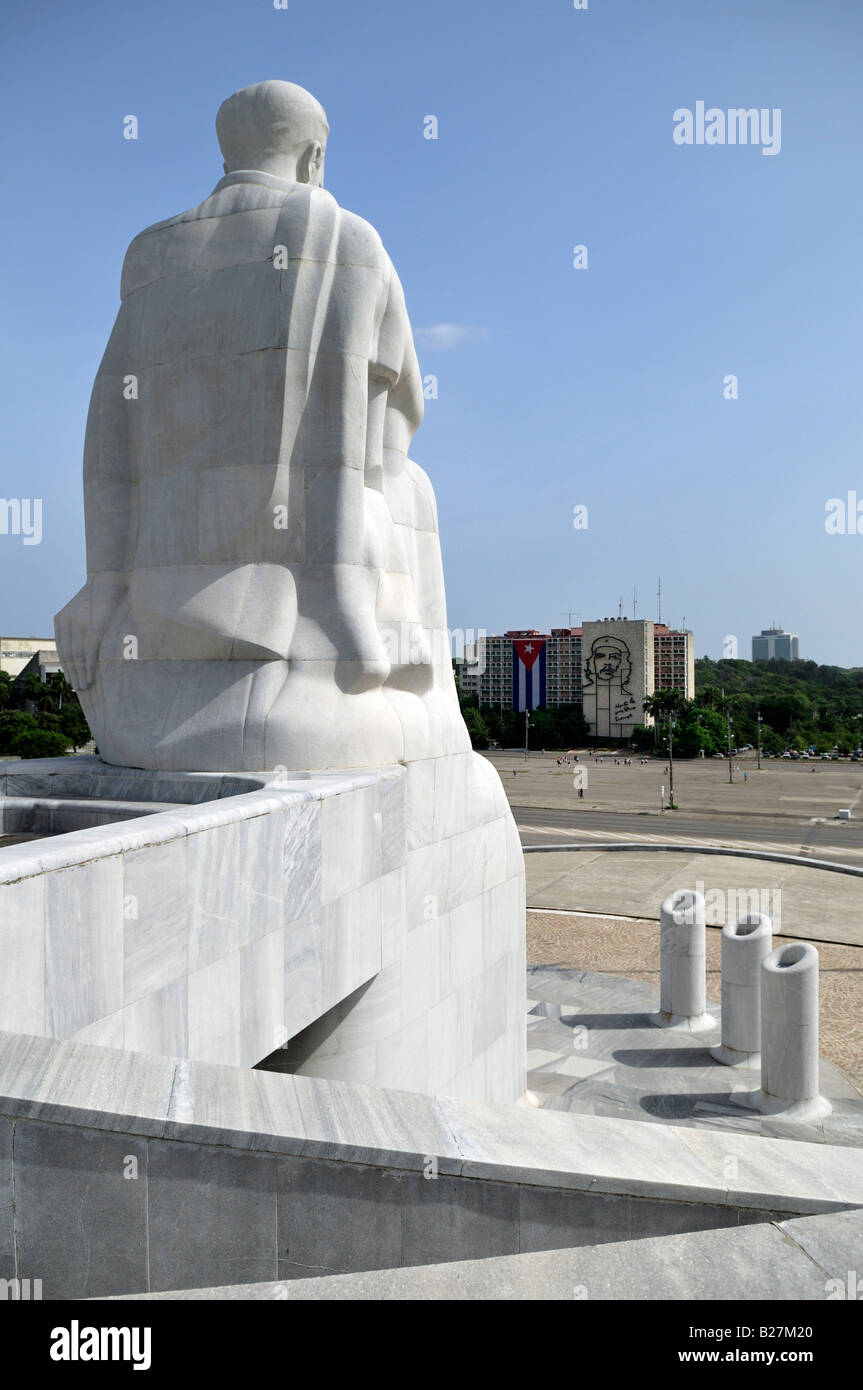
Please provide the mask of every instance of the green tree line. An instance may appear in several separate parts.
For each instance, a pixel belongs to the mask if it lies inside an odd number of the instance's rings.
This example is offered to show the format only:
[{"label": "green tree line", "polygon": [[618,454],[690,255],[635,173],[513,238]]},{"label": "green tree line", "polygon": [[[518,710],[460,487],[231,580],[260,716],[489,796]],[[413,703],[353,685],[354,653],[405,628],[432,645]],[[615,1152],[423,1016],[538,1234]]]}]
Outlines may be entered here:
[{"label": "green tree line", "polygon": [[[461,711],[469,732],[473,749],[487,749],[491,741],[497,742],[501,748],[525,747],[525,712],[485,705],[480,706],[474,696],[460,694]],[[528,746],[530,750],[559,749],[583,746],[588,732],[581,705],[571,704],[549,709],[541,708],[530,712],[528,732]]]},{"label": "green tree line", "polygon": [[0,754],[21,758],[65,756],[70,750],[84,746],[92,737],[76,694],[62,672],[49,674],[43,682],[37,674],[31,673],[19,681],[0,671]]},{"label": "green tree line", "polygon": [[667,747],[669,718],[674,718],[674,752],[683,758],[727,752],[729,724],[732,746],[758,745],[758,713],[761,717],[761,747],[764,752],[780,753],[786,749],[803,751],[813,746],[817,754],[835,749],[847,756],[863,742],[863,669],[846,669],[809,662],[721,660],[703,658],[695,662],[696,692],[693,701],[687,701],[676,691],[659,691],[645,702],[645,709],[654,717],[655,727],[637,729],[634,741],[642,748]]},{"label": "green tree line", "polygon": [[724,660],[716,662],[704,657],[696,663],[696,700],[706,689],[723,690],[731,703],[736,744],[757,742],[757,713],[762,715],[762,747],[777,753],[787,747],[802,751],[814,745],[816,752],[829,752],[836,745],[840,753],[851,753],[863,742],[863,668],[846,669],[807,661],[760,661]]}]

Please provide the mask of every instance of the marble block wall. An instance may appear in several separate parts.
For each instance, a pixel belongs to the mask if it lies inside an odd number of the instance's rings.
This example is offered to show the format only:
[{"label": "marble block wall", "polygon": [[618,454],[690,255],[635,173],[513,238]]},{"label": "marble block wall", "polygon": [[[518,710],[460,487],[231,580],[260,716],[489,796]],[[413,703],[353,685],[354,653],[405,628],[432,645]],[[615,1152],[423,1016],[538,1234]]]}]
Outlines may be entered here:
[{"label": "marble block wall", "polygon": [[[364,772],[262,779],[257,789],[0,849],[0,1028],[241,1067],[267,1063],[308,1074],[473,1098],[513,1102],[524,1091],[524,878],[522,852],[499,778],[489,763],[472,753]],[[16,797],[45,791],[37,761],[17,780],[6,773],[9,812]],[[127,772],[127,796],[151,801],[153,773]],[[93,759],[94,787],[105,797],[104,765]],[[185,801],[181,777],[172,778],[171,801]],[[68,787],[81,796],[83,759]]]},{"label": "marble block wall", "polygon": [[284,1063],[268,1065],[294,1073],[505,1102],[523,1094],[525,1059],[525,911],[523,857],[519,838],[496,770],[481,756],[469,753],[408,763],[406,771],[406,900],[398,936],[385,943],[380,971],[367,987],[289,1042]]}]

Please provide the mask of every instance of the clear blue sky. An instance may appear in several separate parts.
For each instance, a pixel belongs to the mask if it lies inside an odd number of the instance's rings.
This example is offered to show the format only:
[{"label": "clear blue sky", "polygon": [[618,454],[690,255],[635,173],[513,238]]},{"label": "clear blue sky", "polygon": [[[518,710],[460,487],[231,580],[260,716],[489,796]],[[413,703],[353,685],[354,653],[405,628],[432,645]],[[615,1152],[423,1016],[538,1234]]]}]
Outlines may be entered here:
[{"label": "clear blue sky", "polygon": [[[377,226],[404,282],[409,309],[418,335],[422,368],[440,379],[412,452],[437,487],[451,627],[547,627],[632,607],[632,586],[639,587],[639,616],[656,616],[656,577],[663,576],[663,619],[695,629],[697,655],[720,655],[723,634],[736,634],[747,657],[750,635],[774,620],[801,635],[801,655],[840,665],[863,665],[859,604],[863,535],[826,535],[825,501],[862,488],[861,142],[863,138],[863,9],[858,0],[590,0],[587,12],[564,0],[291,0],[285,12],[265,0],[75,0],[5,8],[2,33],[3,178],[6,208],[2,225],[4,430],[0,496],[44,499],[42,544],[0,534],[0,632],[43,635],[85,576],[81,460],[89,391],[117,309],[123,251],[140,228],[198,203],[222,174],[213,121],[220,100],[243,85],[277,76],[307,86],[327,107],[331,128],[325,182],[339,201]],[[710,107],[782,108],[782,153],[768,158],[759,147],[675,145],[672,113],[702,100]],[[572,269],[573,244],[589,246],[589,269]],[[574,505],[589,506],[589,530],[572,529]],[[139,117],[139,140],[122,139],[125,115]],[[723,378],[738,375],[739,400],[723,399]],[[438,116],[439,140],[423,139],[423,117]]]}]

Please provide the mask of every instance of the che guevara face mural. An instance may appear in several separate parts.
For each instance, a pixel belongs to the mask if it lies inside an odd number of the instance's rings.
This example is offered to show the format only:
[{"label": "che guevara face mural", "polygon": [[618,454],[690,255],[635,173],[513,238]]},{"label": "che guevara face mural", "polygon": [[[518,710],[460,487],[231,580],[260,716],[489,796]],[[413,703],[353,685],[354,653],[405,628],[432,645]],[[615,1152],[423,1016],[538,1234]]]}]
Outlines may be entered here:
[{"label": "che guevara face mural", "polygon": [[623,639],[609,635],[604,635],[594,639],[585,666],[584,683],[618,684],[622,691],[630,692],[629,682],[632,672],[632,660],[629,646]]}]

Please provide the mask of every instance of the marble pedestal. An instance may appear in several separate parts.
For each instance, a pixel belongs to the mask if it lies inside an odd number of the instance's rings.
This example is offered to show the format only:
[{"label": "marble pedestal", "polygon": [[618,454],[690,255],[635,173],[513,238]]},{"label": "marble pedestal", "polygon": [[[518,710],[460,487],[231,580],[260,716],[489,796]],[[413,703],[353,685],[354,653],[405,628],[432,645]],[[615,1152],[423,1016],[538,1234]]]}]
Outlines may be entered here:
[{"label": "marble pedestal", "polygon": [[762,1036],[761,1063],[761,1089],[751,1094],[750,1103],[764,1114],[780,1114],[788,1122],[811,1123],[830,1113],[831,1103],[819,1092],[820,1076],[818,1041],[819,1015],[818,951],[810,942],[795,942],[777,947],[763,958],[760,968]]},{"label": "marble pedestal", "polygon": [[28,804],[49,807],[59,828],[73,803],[78,825],[93,806],[89,827],[0,849],[0,1029],[237,1066],[266,1065],[294,1073],[509,1103],[524,1092],[524,873],[520,842],[497,773],[479,754],[463,753],[362,772],[306,774],[179,774],[116,768],[87,757],[7,763],[0,770],[0,819],[24,831]]},{"label": "marble pedestal", "polygon": [[663,901],[660,911],[660,941],[661,959],[660,982],[660,1011],[652,1020],[656,1026],[695,1032],[708,1031],[714,1027],[715,1021],[705,1007],[706,989],[705,902],[702,894],[689,890],[678,890]]}]

